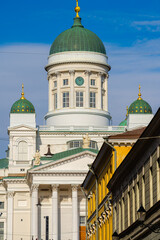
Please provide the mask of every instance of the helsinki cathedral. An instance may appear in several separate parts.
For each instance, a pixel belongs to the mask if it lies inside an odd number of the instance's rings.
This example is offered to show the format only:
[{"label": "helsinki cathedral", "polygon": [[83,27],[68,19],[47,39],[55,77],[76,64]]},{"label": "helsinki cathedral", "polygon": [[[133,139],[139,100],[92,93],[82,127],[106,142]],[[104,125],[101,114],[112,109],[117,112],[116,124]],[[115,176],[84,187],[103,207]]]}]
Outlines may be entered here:
[{"label": "helsinki cathedral", "polygon": [[111,68],[108,63],[108,59],[105,48],[103,43],[97,35],[84,27],[79,14],[80,8],[77,1],[77,5],[75,8],[76,16],[73,22],[72,27],[63,32],[56,38],[51,46],[48,59],[48,63],[45,69],[47,71],[48,89],[48,113],[44,116],[46,125],[42,126],[36,126],[36,110],[33,104],[29,101],[22,85],[22,92],[20,97],[12,106],[10,112],[10,124],[8,128],[9,142],[8,154],[6,158],[0,160],[0,230],[1,234],[0,239],[15,240],[34,240],[38,239],[65,240],[74,240],[85,239],[85,209],[86,203],[85,197],[80,187],[88,171],[88,165],[93,162],[103,142],[103,138],[111,135],[124,132],[137,127],[147,125],[153,117],[152,110],[149,104],[142,99],[140,89],[139,90],[138,99],[131,104],[127,112],[126,119],[117,126],[110,126],[111,116],[108,110],[108,73]]}]

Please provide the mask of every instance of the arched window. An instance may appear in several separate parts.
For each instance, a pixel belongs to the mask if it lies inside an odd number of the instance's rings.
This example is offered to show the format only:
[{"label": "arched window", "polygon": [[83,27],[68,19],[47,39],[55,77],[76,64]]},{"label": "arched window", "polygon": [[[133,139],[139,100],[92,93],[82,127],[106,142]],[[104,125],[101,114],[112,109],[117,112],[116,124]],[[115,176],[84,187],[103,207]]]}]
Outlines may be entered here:
[{"label": "arched window", "polygon": [[20,143],[19,141],[18,148],[18,160],[28,160],[28,146],[27,142],[23,141],[21,141]]}]

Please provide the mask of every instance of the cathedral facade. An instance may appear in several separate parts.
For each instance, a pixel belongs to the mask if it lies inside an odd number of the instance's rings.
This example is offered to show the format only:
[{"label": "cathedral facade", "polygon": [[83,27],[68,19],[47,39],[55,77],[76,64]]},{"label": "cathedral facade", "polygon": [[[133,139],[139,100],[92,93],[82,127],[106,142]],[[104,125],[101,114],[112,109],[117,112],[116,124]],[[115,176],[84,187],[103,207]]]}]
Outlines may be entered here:
[{"label": "cathedral facade", "polygon": [[129,128],[147,124],[153,116],[151,107],[140,97],[130,107],[126,119],[118,126],[111,126],[111,116],[108,110],[108,73],[111,68],[108,63],[108,59],[104,45],[97,35],[84,27],[78,14],[80,9],[77,1],[76,14],[72,27],[62,33],[56,38],[51,47],[48,59],[48,63],[45,68],[48,74],[48,112],[45,116],[46,124],[43,126],[36,126],[36,112],[32,103],[26,99],[22,85],[22,91],[21,98],[12,105],[10,112],[10,126],[8,127],[9,143],[8,156],[4,159],[0,159],[0,228],[1,234],[0,239],[15,240],[37,240],[35,239],[73,240],[84,239],[85,231],[85,222],[86,210],[85,197],[80,187],[88,171],[88,165],[92,163],[103,143],[103,138],[110,135],[124,132]]}]

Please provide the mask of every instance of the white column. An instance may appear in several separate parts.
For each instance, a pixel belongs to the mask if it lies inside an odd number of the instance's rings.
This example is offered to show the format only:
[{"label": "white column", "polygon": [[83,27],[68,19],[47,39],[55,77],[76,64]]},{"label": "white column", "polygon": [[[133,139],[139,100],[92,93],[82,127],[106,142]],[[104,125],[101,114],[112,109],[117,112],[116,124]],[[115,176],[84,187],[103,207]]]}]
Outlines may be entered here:
[{"label": "white column", "polygon": [[62,107],[61,92],[61,81],[60,76],[61,76],[60,72],[56,72],[55,75],[56,73],[57,81],[57,109],[60,109]]},{"label": "white column", "polygon": [[79,221],[78,206],[78,186],[76,185],[72,185],[72,224],[73,228],[72,226],[73,231],[72,240],[79,240]]},{"label": "white column", "polygon": [[98,81],[98,105],[97,103],[98,109],[102,109],[102,73],[98,73],[98,78],[99,76]]},{"label": "white column", "polygon": [[48,76],[48,110],[49,112],[53,110],[52,94],[52,80],[51,76]]},{"label": "white column", "polygon": [[108,81],[109,75],[107,74],[105,78],[104,76],[104,83],[105,95],[104,102],[105,100],[104,109],[106,111],[108,111]]},{"label": "white column", "polygon": [[69,71],[70,75],[70,107],[73,108],[75,107],[74,90],[74,81],[75,71]]},{"label": "white column", "polygon": [[52,236],[53,240],[58,240],[58,186],[60,185],[52,185]]},{"label": "white column", "polygon": [[90,76],[91,72],[90,71],[86,71],[85,74],[86,74],[85,89],[86,90],[85,93],[85,104],[86,102],[85,107],[87,108],[91,107],[89,105],[90,91]]},{"label": "white column", "polygon": [[7,194],[8,199],[7,200],[7,240],[12,240],[13,238],[13,201],[14,193],[13,191],[9,191]]},{"label": "white column", "polygon": [[38,199],[38,189],[39,185],[38,184],[34,184],[32,185],[31,194],[31,238],[32,240],[36,240],[37,237],[38,239],[38,213],[37,209]]}]

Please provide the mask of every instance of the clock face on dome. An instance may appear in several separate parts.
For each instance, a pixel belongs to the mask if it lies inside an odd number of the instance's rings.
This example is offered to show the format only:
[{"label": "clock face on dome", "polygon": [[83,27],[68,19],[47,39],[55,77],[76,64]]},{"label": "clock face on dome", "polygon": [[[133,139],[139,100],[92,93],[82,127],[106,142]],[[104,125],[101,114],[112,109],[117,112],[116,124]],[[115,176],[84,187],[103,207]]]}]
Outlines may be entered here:
[{"label": "clock face on dome", "polygon": [[77,77],[75,80],[75,83],[79,86],[83,85],[84,81],[85,80],[81,77]]}]

